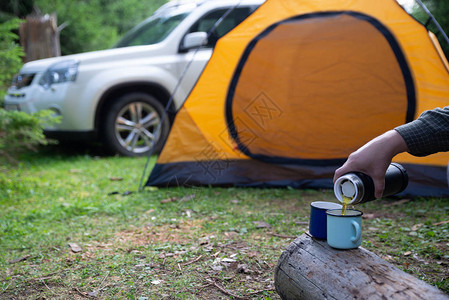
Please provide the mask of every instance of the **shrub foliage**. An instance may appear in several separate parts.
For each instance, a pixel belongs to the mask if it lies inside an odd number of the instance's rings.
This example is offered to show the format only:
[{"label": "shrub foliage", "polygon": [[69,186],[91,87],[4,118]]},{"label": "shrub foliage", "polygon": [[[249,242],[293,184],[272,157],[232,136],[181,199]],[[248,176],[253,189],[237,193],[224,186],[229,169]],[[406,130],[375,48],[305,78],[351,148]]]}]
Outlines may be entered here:
[{"label": "shrub foliage", "polygon": [[21,21],[19,19],[15,18],[0,24],[0,100],[0,106],[2,106],[3,100],[7,87],[11,84],[11,80],[13,77],[19,70],[22,64],[22,56],[24,55],[22,47],[17,43],[18,35],[14,32],[18,27]]},{"label": "shrub foliage", "polygon": [[10,162],[15,162],[23,151],[36,150],[37,145],[45,145],[49,143],[43,133],[43,129],[44,125],[51,125],[58,121],[58,118],[52,116],[52,112],[47,110],[38,112],[34,114],[29,114],[18,111],[7,111],[3,109],[0,109],[0,157]]}]

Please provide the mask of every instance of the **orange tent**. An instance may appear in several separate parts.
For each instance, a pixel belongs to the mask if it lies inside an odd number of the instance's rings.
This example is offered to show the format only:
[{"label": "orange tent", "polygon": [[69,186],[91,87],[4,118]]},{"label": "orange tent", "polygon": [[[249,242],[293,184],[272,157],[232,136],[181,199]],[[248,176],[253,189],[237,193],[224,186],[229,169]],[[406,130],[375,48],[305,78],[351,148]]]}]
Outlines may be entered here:
[{"label": "orange tent", "polygon": [[[147,186],[197,185],[230,186],[265,186],[332,187],[333,171],[342,164],[349,154],[374,137],[388,130],[417,118],[425,110],[449,105],[449,79],[448,64],[434,35],[412,17],[395,0],[356,0],[284,1],[269,0],[235,29],[219,40],[209,63],[176,118],[167,141],[147,182]],[[405,165],[411,181],[405,193],[419,195],[449,195],[446,171],[449,159],[449,153],[441,153],[425,157],[414,157],[408,154],[400,154],[393,160]]]}]

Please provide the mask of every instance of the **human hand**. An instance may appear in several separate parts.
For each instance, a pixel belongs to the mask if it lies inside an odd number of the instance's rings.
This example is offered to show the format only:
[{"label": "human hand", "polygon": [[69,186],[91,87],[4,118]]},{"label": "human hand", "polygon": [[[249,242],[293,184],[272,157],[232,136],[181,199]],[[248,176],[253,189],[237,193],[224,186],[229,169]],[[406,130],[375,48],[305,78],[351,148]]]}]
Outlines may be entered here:
[{"label": "human hand", "polygon": [[347,160],[342,167],[338,168],[335,172],[333,180],[334,182],[343,175],[350,172],[361,172],[371,177],[374,183],[375,193],[375,198],[381,198],[382,196],[385,185],[385,173],[393,158],[396,154],[407,151],[408,149],[406,144],[402,137],[395,130],[391,130],[375,138],[354,152],[350,154]]}]

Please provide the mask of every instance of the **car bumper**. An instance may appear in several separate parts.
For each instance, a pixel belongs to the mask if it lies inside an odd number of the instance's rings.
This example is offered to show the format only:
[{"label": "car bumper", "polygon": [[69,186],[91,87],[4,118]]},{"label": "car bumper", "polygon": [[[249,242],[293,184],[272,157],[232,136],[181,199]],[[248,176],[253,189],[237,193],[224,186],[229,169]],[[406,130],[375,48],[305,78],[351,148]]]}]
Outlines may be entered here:
[{"label": "car bumper", "polygon": [[64,84],[55,85],[50,88],[46,89],[36,84],[17,90],[13,89],[9,89],[7,94],[4,99],[4,106],[6,110],[13,110],[26,112],[31,114],[43,110],[49,110],[53,112],[55,116],[60,116],[60,122],[45,129],[60,131],[80,131],[82,132],[94,130],[93,125],[93,112],[84,106],[78,91],[72,84],[68,83]]}]

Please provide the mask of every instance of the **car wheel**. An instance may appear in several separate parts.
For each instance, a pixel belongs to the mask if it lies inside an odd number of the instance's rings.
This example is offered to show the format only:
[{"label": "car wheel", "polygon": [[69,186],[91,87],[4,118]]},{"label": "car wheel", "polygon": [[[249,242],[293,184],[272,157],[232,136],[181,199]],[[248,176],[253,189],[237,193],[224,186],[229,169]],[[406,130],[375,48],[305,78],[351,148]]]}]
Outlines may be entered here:
[{"label": "car wheel", "polygon": [[166,116],[158,133],[156,132],[158,127],[161,123],[164,108],[156,98],[144,93],[131,93],[124,95],[117,99],[107,112],[102,132],[106,146],[113,152],[126,156],[142,156],[148,154],[152,146],[155,147],[153,153],[159,153],[169,133],[170,122]]}]

